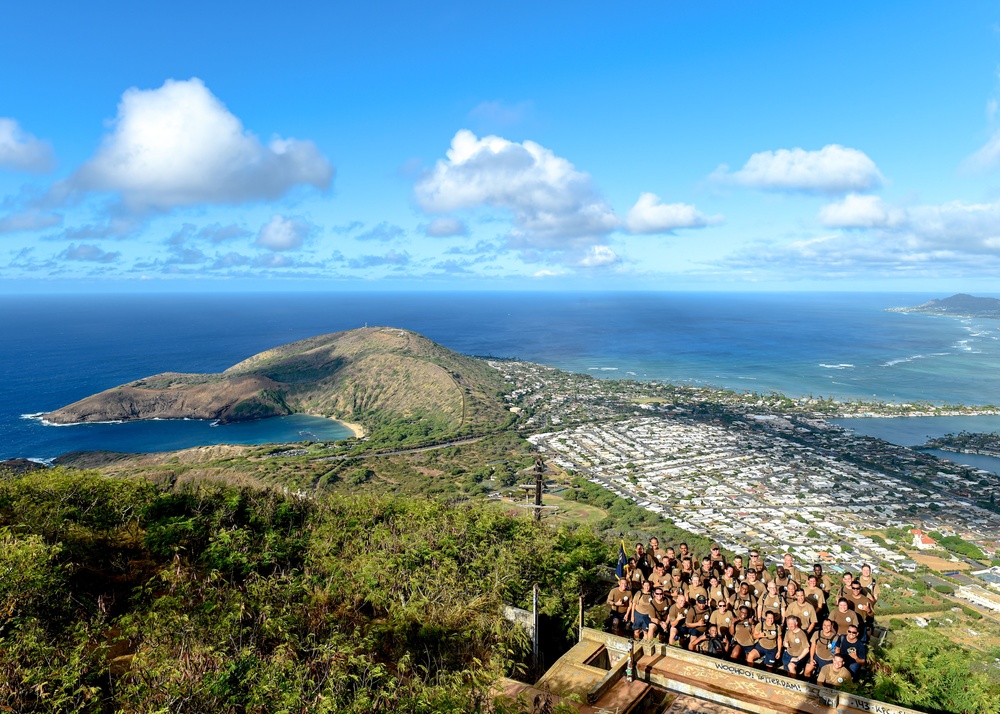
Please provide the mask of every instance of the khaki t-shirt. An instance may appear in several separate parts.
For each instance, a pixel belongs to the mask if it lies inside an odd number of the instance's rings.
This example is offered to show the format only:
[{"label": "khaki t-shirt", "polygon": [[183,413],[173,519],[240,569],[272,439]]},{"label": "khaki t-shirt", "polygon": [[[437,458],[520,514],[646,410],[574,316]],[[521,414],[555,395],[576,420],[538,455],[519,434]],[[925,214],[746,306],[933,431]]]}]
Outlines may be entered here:
[{"label": "khaki t-shirt", "polygon": [[817,684],[821,686],[829,686],[838,687],[853,680],[849,669],[844,665],[839,671],[835,671],[832,663],[823,666],[819,673],[817,680]]}]

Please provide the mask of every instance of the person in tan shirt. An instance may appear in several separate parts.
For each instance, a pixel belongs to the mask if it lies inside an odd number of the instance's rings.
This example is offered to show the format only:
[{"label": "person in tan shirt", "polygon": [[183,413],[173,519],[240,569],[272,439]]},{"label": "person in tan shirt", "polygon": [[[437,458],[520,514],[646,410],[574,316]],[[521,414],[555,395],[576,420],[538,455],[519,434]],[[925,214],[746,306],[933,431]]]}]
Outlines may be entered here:
[{"label": "person in tan shirt", "polygon": [[754,629],[755,646],[747,654],[747,664],[753,666],[758,660],[764,665],[770,667],[776,664],[781,655],[782,640],[779,626],[776,624],[773,611],[768,610],[765,614],[763,622],[758,622]]},{"label": "person in tan shirt", "polygon": [[612,588],[607,598],[607,604],[610,610],[610,616],[612,628],[616,630],[623,625],[631,603],[632,592],[629,587],[627,578],[623,577],[619,579],[618,587]]},{"label": "person in tan shirt", "polygon": [[808,634],[801,628],[799,620],[795,615],[787,616],[787,629],[781,640],[783,646],[782,665],[789,675],[794,677],[806,667],[811,645]]},{"label": "person in tan shirt", "polygon": [[818,625],[818,616],[816,611],[812,604],[808,601],[804,590],[795,590],[794,601],[786,605],[785,613],[787,618],[791,616],[796,616],[805,632],[811,635]]},{"label": "person in tan shirt", "polygon": [[752,609],[746,606],[740,606],[734,614],[733,631],[733,644],[730,654],[733,661],[740,661],[742,657],[754,647],[756,643],[754,636],[755,622]]},{"label": "person in tan shirt", "polygon": [[813,635],[811,639],[810,657],[804,673],[807,679],[812,677],[813,673],[822,669],[831,663],[839,645],[839,638],[835,623],[827,618]]},{"label": "person in tan shirt", "polygon": [[839,654],[836,654],[831,664],[826,665],[821,669],[817,678],[817,684],[821,686],[826,686],[838,688],[844,684],[851,682],[853,678],[851,672],[845,665],[844,657]]}]

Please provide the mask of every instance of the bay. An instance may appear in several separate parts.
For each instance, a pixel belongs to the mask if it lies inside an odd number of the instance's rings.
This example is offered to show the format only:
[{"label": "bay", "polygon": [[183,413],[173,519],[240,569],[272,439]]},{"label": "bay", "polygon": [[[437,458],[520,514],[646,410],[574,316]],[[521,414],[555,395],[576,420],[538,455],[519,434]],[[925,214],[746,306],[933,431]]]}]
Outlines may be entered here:
[{"label": "bay", "polygon": [[515,357],[606,378],[653,379],[753,391],[852,398],[980,404],[1000,401],[1000,332],[996,320],[967,320],[886,312],[885,308],[918,304],[939,294],[759,293],[343,293],[62,295],[0,296],[0,457],[28,456],[46,458],[71,450],[95,448],[89,431],[49,427],[21,416],[51,410],[102,390],[158,372],[217,372],[264,349],[307,337],[369,325],[390,325],[418,332],[463,354]]}]

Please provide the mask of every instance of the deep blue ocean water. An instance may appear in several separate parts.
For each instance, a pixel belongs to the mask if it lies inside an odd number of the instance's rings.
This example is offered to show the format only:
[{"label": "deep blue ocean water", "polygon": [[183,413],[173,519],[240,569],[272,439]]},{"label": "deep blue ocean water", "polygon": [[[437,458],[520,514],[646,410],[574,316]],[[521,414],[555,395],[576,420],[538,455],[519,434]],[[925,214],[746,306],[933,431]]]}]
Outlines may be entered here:
[{"label": "deep blue ocean water", "polygon": [[0,296],[0,458],[19,456],[49,458],[70,450],[104,448],[139,451],[216,442],[258,443],[292,440],[322,423],[272,420],[231,429],[190,422],[50,427],[21,416],[46,411],[125,382],[164,371],[216,372],[269,347],[310,336],[368,325],[389,325],[414,330],[460,353],[514,357],[609,378],[631,377],[723,386],[736,389],[899,401],[924,400],[983,404],[1000,402],[1000,322],[987,320],[965,320],[885,312],[885,307],[914,305],[941,294],[555,293],[278,293],[274,294]]}]

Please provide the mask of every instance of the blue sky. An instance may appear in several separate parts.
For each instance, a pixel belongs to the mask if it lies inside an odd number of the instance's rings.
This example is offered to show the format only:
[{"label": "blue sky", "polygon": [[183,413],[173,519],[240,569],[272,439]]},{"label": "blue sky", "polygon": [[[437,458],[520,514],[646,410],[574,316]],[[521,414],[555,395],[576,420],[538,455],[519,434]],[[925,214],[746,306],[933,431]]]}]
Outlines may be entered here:
[{"label": "blue sky", "polygon": [[23,3],[6,7],[0,30],[0,291],[45,290],[473,289],[890,290],[997,292],[1000,246],[1000,5],[986,2],[723,2],[547,3],[230,3]]}]

